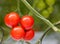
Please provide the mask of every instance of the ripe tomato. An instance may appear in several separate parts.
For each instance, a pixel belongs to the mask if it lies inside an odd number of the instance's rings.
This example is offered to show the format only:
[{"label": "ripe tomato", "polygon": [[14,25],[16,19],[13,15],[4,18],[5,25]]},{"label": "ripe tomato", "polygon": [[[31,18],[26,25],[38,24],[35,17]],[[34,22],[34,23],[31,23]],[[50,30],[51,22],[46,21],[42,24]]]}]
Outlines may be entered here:
[{"label": "ripe tomato", "polygon": [[25,33],[24,29],[20,26],[17,26],[13,28],[10,33],[12,38],[15,40],[19,40],[23,38],[25,34]]},{"label": "ripe tomato", "polygon": [[31,30],[26,31],[24,38],[24,40],[31,40],[34,36],[34,30],[30,29]]},{"label": "ripe tomato", "polygon": [[34,20],[32,16],[26,16],[28,15],[24,16],[23,16],[21,20],[21,25],[26,29],[24,30],[28,30],[31,29],[34,23]]},{"label": "ripe tomato", "polygon": [[10,12],[12,13],[7,14],[4,19],[5,24],[9,27],[13,27],[17,25],[20,19],[19,15],[15,12]]}]

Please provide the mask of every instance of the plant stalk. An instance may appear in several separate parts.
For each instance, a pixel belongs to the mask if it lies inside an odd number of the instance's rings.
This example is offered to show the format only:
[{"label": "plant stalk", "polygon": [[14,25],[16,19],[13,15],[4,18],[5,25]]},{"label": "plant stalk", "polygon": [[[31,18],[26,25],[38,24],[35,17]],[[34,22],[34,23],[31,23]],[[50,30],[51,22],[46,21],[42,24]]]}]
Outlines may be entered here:
[{"label": "plant stalk", "polygon": [[0,26],[0,28],[2,32],[2,37],[0,43],[0,44],[4,44],[3,43],[4,31],[3,27]]},{"label": "plant stalk", "polygon": [[55,31],[60,31],[58,28],[53,25],[50,21],[45,18],[40,14],[33,8],[32,7],[26,0],[21,0],[31,12],[39,18],[43,20],[48,26],[49,24],[49,28],[50,27]]},{"label": "plant stalk", "polygon": [[[41,37],[40,38],[36,43],[36,44],[39,43],[37,44],[42,44],[42,41],[43,39],[46,35],[51,29],[50,28],[52,27],[48,27]],[[60,24],[60,21],[59,21],[55,23],[53,24],[56,25]]]}]

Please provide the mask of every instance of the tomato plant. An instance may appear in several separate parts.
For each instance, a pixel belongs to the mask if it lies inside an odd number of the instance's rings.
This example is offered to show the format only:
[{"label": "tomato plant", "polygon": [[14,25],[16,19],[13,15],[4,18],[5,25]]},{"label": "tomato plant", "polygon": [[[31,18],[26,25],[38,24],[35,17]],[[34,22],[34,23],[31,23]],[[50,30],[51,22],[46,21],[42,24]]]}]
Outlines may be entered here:
[{"label": "tomato plant", "polygon": [[[11,35],[12,39],[17,40],[24,40],[25,42],[28,41],[28,42],[33,39],[34,35],[36,34],[34,33],[38,31],[40,31],[38,32],[43,31],[44,32],[40,39],[37,41],[36,42],[37,44],[41,44],[44,37],[47,33],[50,29],[51,31],[51,27],[55,32],[60,32],[59,28],[58,28],[60,25],[58,25],[60,22],[60,1],[58,0],[7,0],[3,1],[5,0],[0,0],[0,27],[2,31],[3,29],[3,33],[4,33],[2,38],[1,41],[2,43],[3,39],[2,41],[3,37],[4,37],[8,38],[5,36],[10,35]],[[35,32],[33,31],[35,30]]]}]

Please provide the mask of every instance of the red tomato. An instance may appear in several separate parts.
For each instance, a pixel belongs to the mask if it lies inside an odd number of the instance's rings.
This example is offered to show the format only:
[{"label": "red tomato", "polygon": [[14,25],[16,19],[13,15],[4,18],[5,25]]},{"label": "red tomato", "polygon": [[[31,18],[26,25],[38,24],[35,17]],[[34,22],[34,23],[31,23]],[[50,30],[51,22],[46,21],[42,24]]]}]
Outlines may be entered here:
[{"label": "red tomato", "polygon": [[34,30],[30,29],[29,31],[26,31],[24,38],[24,40],[31,40],[34,36]]},{"label": "red tomato", "polygon": [[26,16],[28,15],[24,16],[23,16],[21,20],[21,25],[27,30],[31,29],[34,23],[34,20],[32,16]]},{"label": "red tomato", "polygon": [[11,31],[10,33],[12,38],[15,40],[19,40],[23,38],[25,36],[25,32],[23,28],[20,26],[16,26],[18,27],[14,27]]},{"label": "red tomato", "polygon": [[20,19],[19,15],[15,12],[10,12],[12,13],[7,14],[4,19],[5,24],[9,27],[13,27],[17,25]]}]

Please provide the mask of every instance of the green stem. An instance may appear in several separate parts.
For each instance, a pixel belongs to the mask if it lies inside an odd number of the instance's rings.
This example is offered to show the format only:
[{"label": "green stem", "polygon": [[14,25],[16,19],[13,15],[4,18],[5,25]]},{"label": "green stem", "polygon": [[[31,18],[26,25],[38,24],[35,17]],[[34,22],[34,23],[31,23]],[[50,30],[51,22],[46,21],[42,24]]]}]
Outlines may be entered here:
[{"label": "green stem", "polygon": [[[43,39],[50,30],[51,26],[50,28],[49,26],[40,38],[36,43],[36,44],[39,43],[37,44],[42,44],[42,41]],[[60,24],[60,21],[59,21],[55,23],[53,24],[56,25]]]},{"label": "green stem", "polygon": [[45,18],[40,14],[33,8],[31,6],[26,0],[21,0],[31,12],[35,14],[33,15],[35,15],[41,19],[48,25],[51,27],[53,27],[51,28],[55,31],[58,31],[59,29],[53,25],[50,21]]},{"label": "green stem", "polygon": [[[32,7],[35,8],[36,4],[40,1],[39,0],[35,0],[33,3]],[[31,11],[30,13],[29,11],[29,15],[32,15]]]},{"label": "green stem", "polygon": [[43,39],[50,30],[50,27],[48,28],[47,29],[44,33],[40,39],[40,41],[41,43],[39,44],[42,44],[42,41]]},{"label": "green stem", "polygon": [[50,27],[48,27],[46,31],[45,31],[41,37],[36,43],[37,44],[42,44],[42,41],[46,34],[50,31]]},{"label": "green stem", "polygon": [[20,6],[20,0],[17,0],[17,9],[19,14],[21,15]]},{"label": "green stem", "polygon": [[0,28],[2,32],[2,37],[0,43],[0,44],[4,44],[3,43],[4,31],[3,27],[0,26]]}]

